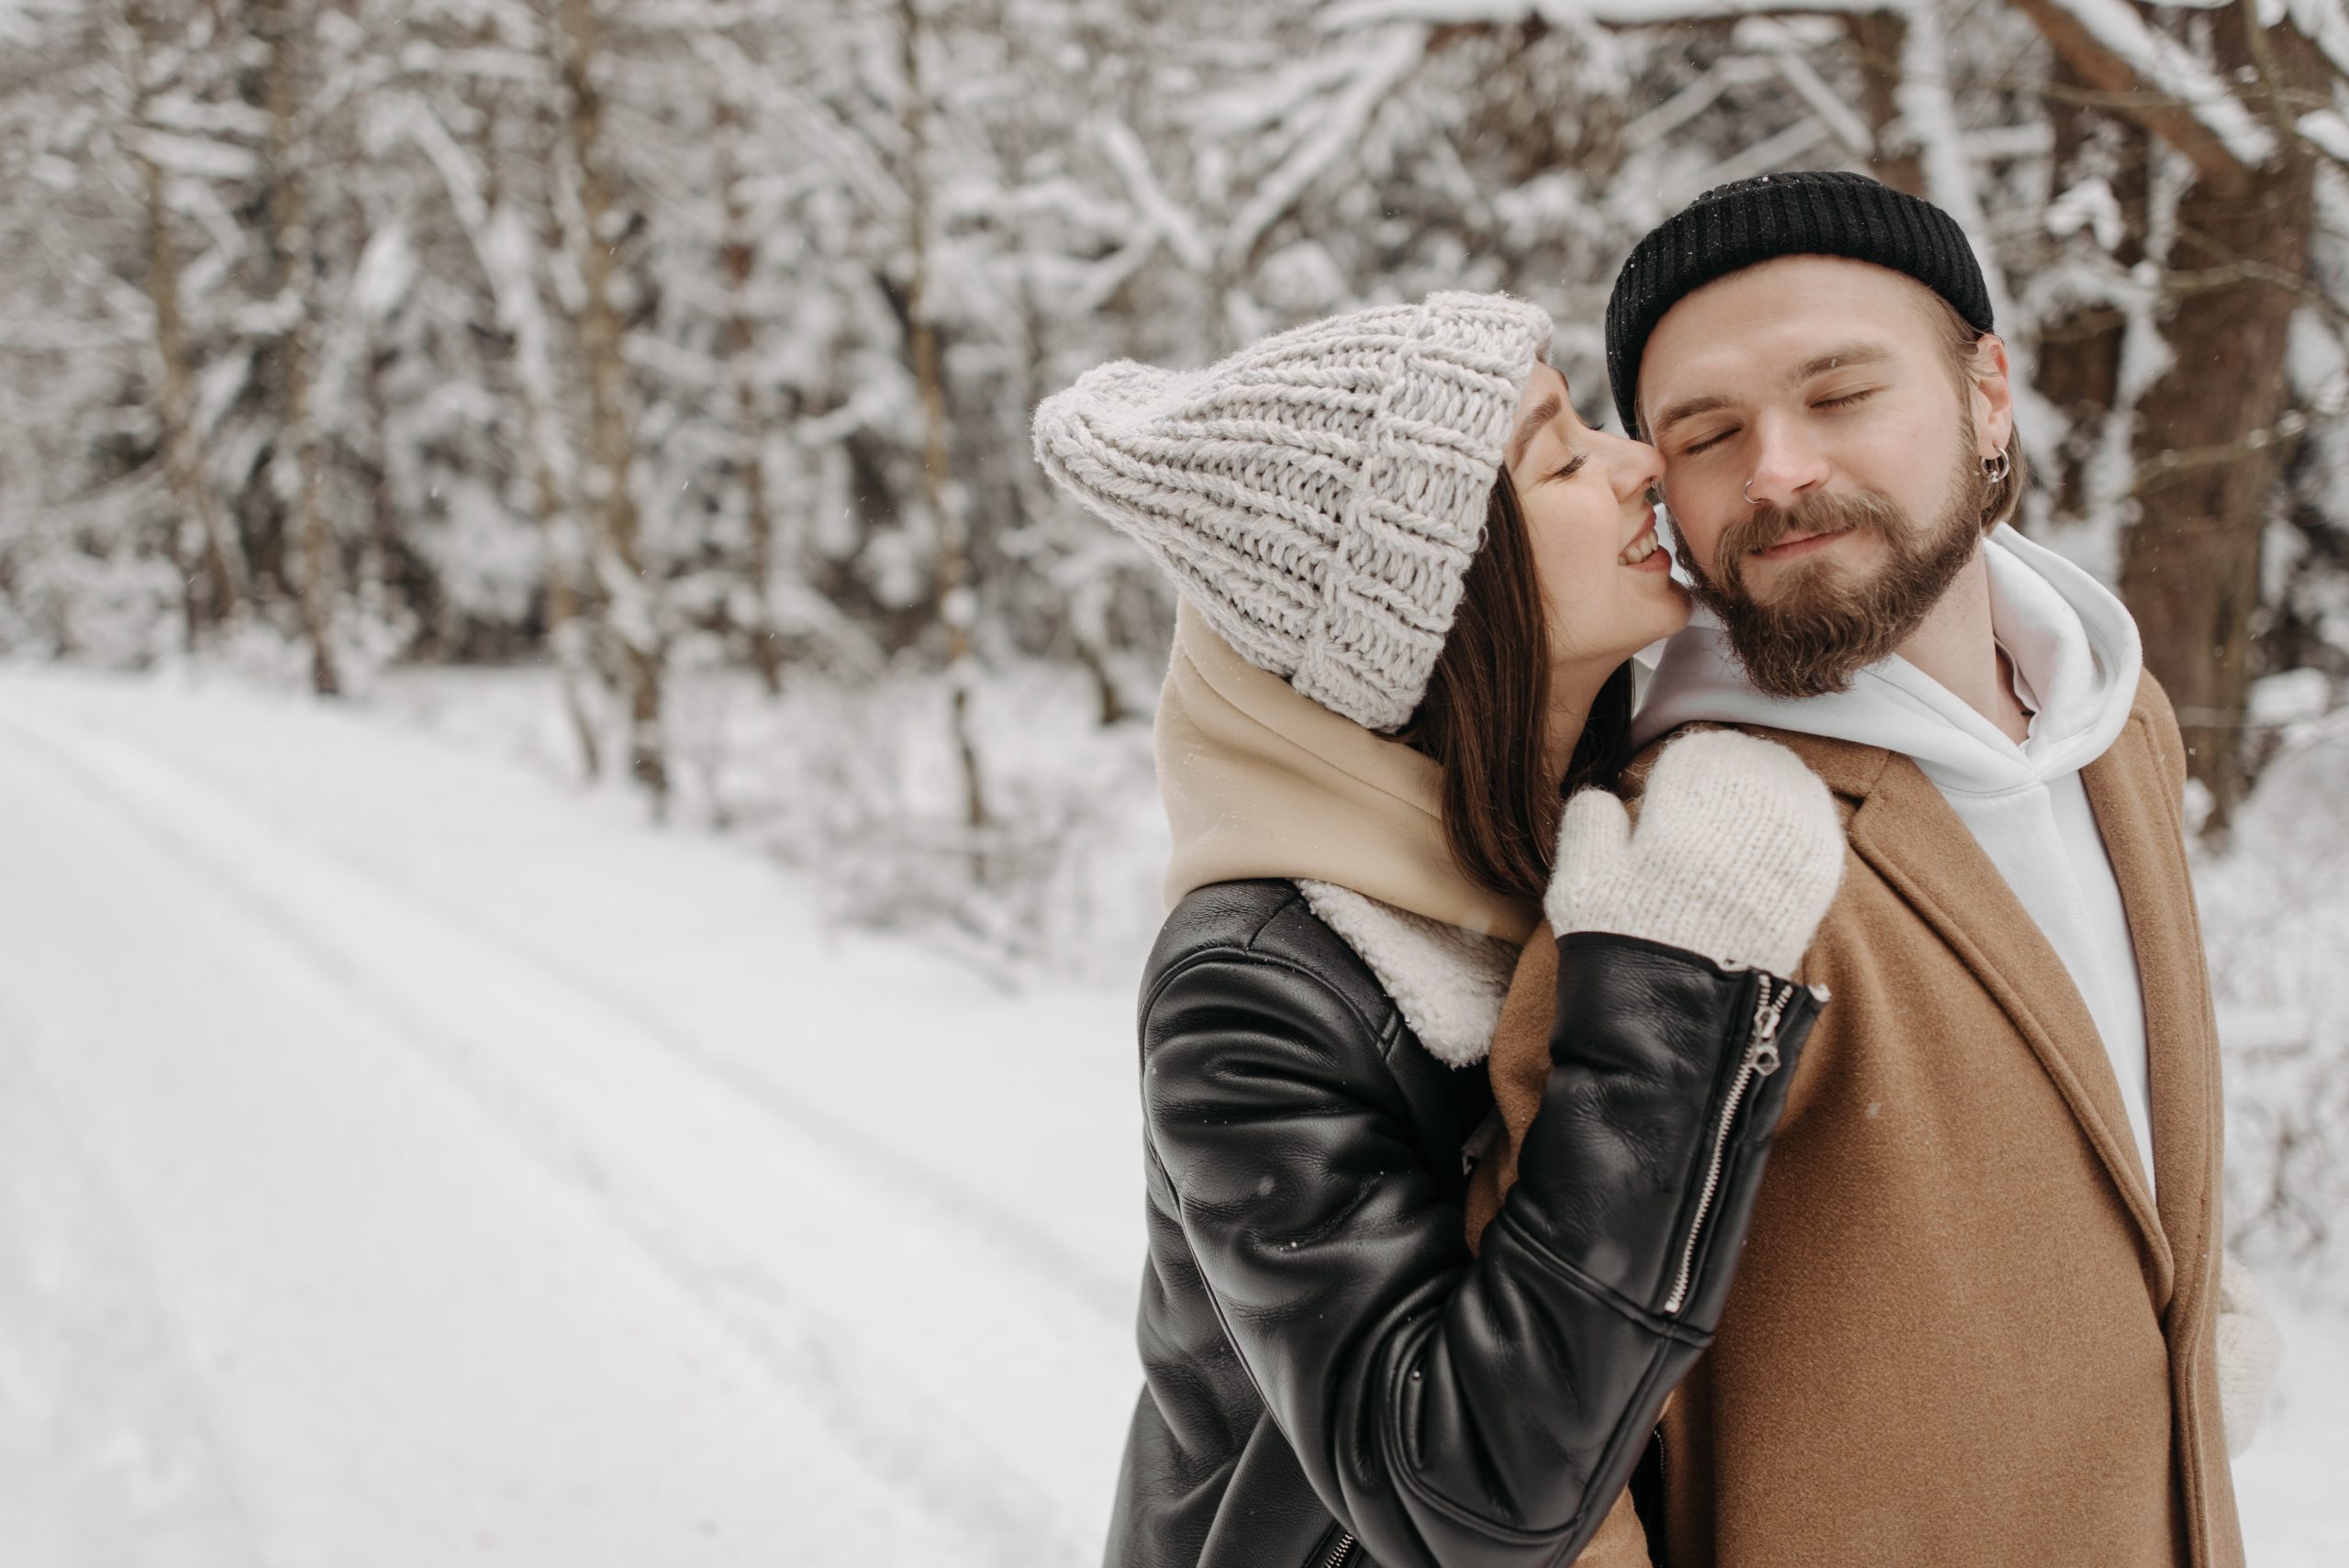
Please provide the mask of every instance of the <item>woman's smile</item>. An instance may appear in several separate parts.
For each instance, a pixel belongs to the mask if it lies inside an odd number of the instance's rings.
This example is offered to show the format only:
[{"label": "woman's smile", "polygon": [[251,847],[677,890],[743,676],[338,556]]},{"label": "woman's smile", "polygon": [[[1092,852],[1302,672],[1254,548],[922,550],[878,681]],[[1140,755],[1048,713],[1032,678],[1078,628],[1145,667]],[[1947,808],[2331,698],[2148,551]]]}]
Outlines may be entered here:
[{"label": "woman's smile", "polygon": [[1644,527],[1619,555],[1620,563],[1633,570],[1653,573],[1668,573],[1673,563],[1670,554],[1662,545],[1657,532],[1654,515],[1651,508]]}]

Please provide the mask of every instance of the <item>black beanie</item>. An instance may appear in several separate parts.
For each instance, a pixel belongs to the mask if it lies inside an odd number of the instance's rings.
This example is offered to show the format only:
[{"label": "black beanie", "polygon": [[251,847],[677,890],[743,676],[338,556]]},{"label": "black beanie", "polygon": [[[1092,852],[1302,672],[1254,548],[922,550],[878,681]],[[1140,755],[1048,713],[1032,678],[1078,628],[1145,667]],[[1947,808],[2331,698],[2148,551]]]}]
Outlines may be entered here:
[{"label": "black beanie", "polygon": [[1673,306],[1706,284],[1760,262],[1789,255],[1821,254],[1873,262],[1905,273],[1940,295],[1972,327],[1987,333],[1993,326],[1990,302],[1979,263],[1957,222],[1937,206],[1856,172],[1798,172],[1759,176],[1714,188],[1641,239],[1614,283],[1606,315],[1608,371],[1626,434],[1637,434],[1636,395],[1640,365],[1649,337]]}]

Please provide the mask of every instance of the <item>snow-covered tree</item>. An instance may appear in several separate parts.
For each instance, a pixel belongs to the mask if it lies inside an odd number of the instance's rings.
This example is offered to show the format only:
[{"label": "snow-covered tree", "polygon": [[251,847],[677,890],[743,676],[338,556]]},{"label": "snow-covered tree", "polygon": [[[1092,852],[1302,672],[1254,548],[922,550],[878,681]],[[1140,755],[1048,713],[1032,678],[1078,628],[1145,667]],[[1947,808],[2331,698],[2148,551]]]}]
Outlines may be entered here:
[{"label": "snow-covered tree", "polygon": [[[2251,684],[2296,668],[2349,679],[2349,495],[2343,492],[2349,25],[2327,0],[2143,6],[2130,0],[1848,0],[1776,10],[1743,0],[16,0],[0,66],[0,635],[10,646],[118,660],[273,638],[322,684],[387,660],[551,659],[588,768],[615,756],[658,797],[669,774],[667,689],[681,671],[740,666],[778,694],[796,679],[860,682],[896,666],[962,672],[1019,655],[1081,665],[1110,722],[1144,706],[1170,610],[1163,587],[1117,539],[1049,492],[1028,453],[1034,402],[1106,357],[1199,364],[1251,336],[1327,310],[1443,287],[1509,287],[1551,307],[1578,401],[1607,410],[1598,328],[1614,265],[1643,229],[1714,183],[1790,166],[1858,167],[1943,204],[1983,254],[2022,387],[2021,437],[2042,477],[2026,521],[2119,583],[2184,714],[2219,825],[2266,753]],[[988,763],[952,718],[970,804],[985,804]]]}]

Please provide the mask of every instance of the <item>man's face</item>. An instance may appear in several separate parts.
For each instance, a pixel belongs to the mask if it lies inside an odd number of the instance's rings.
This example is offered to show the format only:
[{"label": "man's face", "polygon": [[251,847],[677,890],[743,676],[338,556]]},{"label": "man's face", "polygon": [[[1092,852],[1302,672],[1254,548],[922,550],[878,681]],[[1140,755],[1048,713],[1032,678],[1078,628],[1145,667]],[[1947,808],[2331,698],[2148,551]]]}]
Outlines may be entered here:
[{"label": "man's face", "polygon": [[1792,697],[1846,688],[1859,669],[1897,651],[1979,548],[1980,459],[2005,449],[2012,429],[2002,347],[1988,339],[1973,375],[1955,374],[1931,292],[1892,270],[1838,258],[1796,256],[1759,264],[1692,292],[1662,319],[1643,352],[1637,406],[1666,463],[1664,490],[1698,596],[1719,614],[1751,678],[1765,691]]}]

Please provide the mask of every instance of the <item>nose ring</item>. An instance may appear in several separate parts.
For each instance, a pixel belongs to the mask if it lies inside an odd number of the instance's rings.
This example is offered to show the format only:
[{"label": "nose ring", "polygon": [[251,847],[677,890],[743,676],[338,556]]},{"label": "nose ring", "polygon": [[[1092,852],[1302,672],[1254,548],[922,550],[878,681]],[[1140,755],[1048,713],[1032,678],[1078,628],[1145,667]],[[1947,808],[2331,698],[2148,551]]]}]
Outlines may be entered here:
[{"label": "nose ring", "polygon": [[1743,484],[1742,492],[1743,497],[1749,506],[1758,506],[1761,503],[1750,495],[1750,479]]}]

